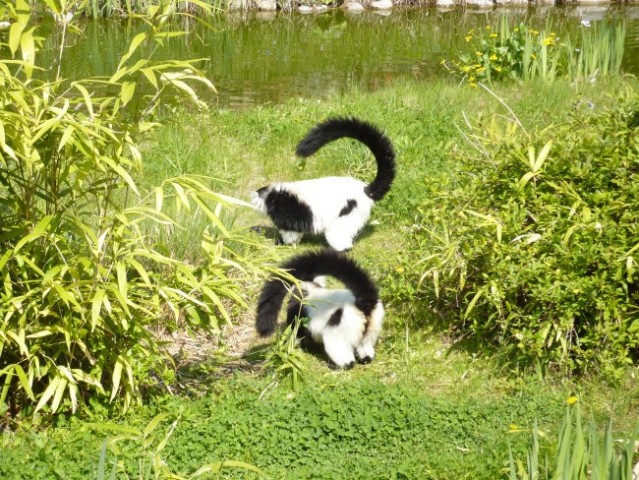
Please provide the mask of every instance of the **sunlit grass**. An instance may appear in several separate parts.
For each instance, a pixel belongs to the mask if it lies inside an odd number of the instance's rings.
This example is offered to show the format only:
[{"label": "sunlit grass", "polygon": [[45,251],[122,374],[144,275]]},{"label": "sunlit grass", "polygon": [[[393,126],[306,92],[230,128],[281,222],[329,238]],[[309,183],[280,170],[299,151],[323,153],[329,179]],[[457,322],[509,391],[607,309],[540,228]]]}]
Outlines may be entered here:
[{"label": "sunlit grass", "polygon": [[[386,324],[374,363],[344,372],[330,370],[323,359],[301,352],[308,364],[297,393],[282,382],[262,395],[272,381],[272,372],[263,368],[269,343],[249,340],[237,357],[238,348],[227,345],[237,356],[227,356],[222,350],[214,358],[176,364],[175,397],[156,397],[147,406],[134,408],[120,423],[142,430],[160,411],[182,415],[162,454],[171,470],[185,475],[210,462],[232,459],[255,465],[274,478],[369,478],[494,479],[509,472],[509,444],[515,459],[525,459],[530,437],[510,438],[509,425],[531,430],[536,424],[546,432],[559,432],[567,398],[577,394],[586,414],[605,424],[612,415],[615,427],[627,434],[635,422],[639,397],[632,369],[614,384],[598,377],[576,378],[531,371],[510,371],[482,350],[465,345],[433,319],[436,313],[424,310],[418,294],[414,303],[403,300],[414,285],[402,283],[396,270],[411,265],[411,252],[407,250],[417,209],[428,182],[450,183],[451,151],[462,153],[474,148],[462,134],[467,117],[476,123],[494,113],[504,113],[503,105],[485,91],[465,89],[443,82],[416,83],[403,82],[369,95],[355,90],[321,100],[305,99],[238,112],[217,110],[203,115],[180,110],[173,112],[171,121],[148,138],[144,153],[145,183],[156,184],[163,179],[186,173],[214,176],[214,190],[247,200],[249,191],[271,181],[346,174],[365,176],[375,167],[369,151],[345,139],[326,147],[301,169],[293,152],[297,142],[315,123],[332,115],[357,115],[383,128],[397,149],[398,177],[389,195],[373,209],[373,224],[364,231],[351,253],[377,279],[387,311]],[[97,435],[83,426],[85,420],[60,418],[55,419],[57,427],[38,434],[37,423],[23,425],[24,432],[4,436],[0,454],[0,474],[5,478],[51,478],[54,464],[69,479],[88,478],[97,467],[105,434]],[[527,128],[547,126],[566,117],[573,102],[589,102],[598,109],[616,102],[614,92],[625,84],[613,80],[605,85],[575,87],[563,82],[524,91],[514,86],[496,90]],[[173,249],[189,251],[191,232],[206,225],[190,223],[190,214],[184,211],[180,222],[189,228],[175,232]],[[254,242],[266,245],[271,257],[262,259],[274,265],[291,254],[292,247],[274,245],[272,239],[253,233]],[[236,229],[270,224],[269,219],[240,207],[234,212]],[[234,326],[252,328],[253,311],[235,311]],[[261,284],[257,277],[243,292],[251,307]],[[97,408],[87,415],[92,422],[112,422],[108,412]],[[136,461],[137,449],[121,452],[123,463]],[[320,241],[298,244],[296,251],[324,244]],[[228,478],[239,478],[235,471]]]}]

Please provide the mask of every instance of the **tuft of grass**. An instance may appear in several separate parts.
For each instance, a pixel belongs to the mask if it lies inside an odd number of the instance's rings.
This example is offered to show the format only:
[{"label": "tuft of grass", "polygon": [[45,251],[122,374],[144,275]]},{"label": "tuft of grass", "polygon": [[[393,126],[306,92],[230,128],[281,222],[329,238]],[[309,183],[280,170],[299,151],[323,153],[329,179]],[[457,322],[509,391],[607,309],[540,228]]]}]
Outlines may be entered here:
[{"label": "tuft of grass", "polygon": [[581,408],[577,396],[568,398],[566,415],[557,438],[549,438],[540,432],[535,422],[532,432],[532,443],[526,456],[526,465],[519,459],[515,461],[511,451],[509,455],[509,480],[549,479],[558,480],[634,480],[633,469],[633,461],[636,442],[639,437],[639,424],[623,438],[620,439],[613,435],[612,420],[602,435],[596,421],[591,421],[588,428],[584,430]]}]

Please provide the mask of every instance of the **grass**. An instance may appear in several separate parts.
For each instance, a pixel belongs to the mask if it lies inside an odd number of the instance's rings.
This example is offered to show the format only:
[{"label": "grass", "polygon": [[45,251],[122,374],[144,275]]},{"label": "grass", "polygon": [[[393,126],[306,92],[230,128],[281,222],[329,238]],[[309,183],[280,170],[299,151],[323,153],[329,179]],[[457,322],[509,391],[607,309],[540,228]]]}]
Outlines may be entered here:
[{"label": "grass", "polygon": [[[172,121],[152,136],[145,147],[145,181],[152,183],[182,173],[210,175],[216,190],[246,199],[249,191],[272,180],[347,174],[369,179],[372,157],[362,146],[343,140],[329,146],[300,166],[293,155],[295,143],[317,122],[331,115],[357,115],[381,126],[393,141],[398,154],[398,177],[389,195],[373,209],[372,224],[364,232],[351,253],[377,278],[387,310],[387,325],[379,344],[378,358],[372,364],[344,372],[331,371],[323,360],[305,353],[304,381],[296,393],[282,383],[271,389],[271,373],[262,368],[268,345],[252,337],[253,311],[236,311],[235,325],[226,331],[231,344],[177,365],[176,396],[157,395],[146,406],[133,408],[124,418],[111,418],[109,411],[98,406],[78,417],[57,416],[20,424],[15,432],[4,431],[0,445],[0,477],[5,478],[95,478],[104,439],[118,432],[91,425],[110,423],[141,428],[162,412],[170,416],[158,426],[157,437],[146,449],[155,448],[170,430],[171,421],[178,421],[163,450],[163,457],[172,471],[186,476],[204,464],[224,460],[243,461],[263,469],[270,478],[379,478],[486,479],[505,478],[509,470],[509,445],[515,458],[525,458],[535,421],[543,433],[558,432],[569,396],[577,396],[584,412],[605,427],[612,416],[617,435],[631,431],[638,418],[639,394],[635,385],[636,366],[612,383],[600,377],[563,377],[551,373],[545,378],[533,370],[513,372],[473,345],[460,347],[431,313],[405,300],[416,286],[402,283],[395,272],[411,262],[411,252],[406,250],[416,209],[427,182],[449,183],[450,153],[474,148],[464,139],[465,115],[477,123],[493,112],[507,113],[501,103],[482,89],[464,89],[441,82],[399,83],[370,95],[356,91],[320,99],[295,99],[283,105],[266,105],[242,112],[218,111],[200,114],[179,110],[171,112]],[[501,87],[495,92],[515,112],[526,128],[545,128],[565,117],[575,102],[592,102],[596,110],[615,103],[614,91],[624,88],[638,89],[635,79],[619,79],[575,90],[570,84]],[[119,460],[127,466],[130,478],[137,478],[138,458],[147,451],[136,443],[121,450]],[[184,231],[175,231],[174,249],[188,254],[192,230],[206,227],[183,218]],[[253,233],[254,243],[265,246],[274,264],[290,255],[292,247],[274,246],[272,240]],[[270,225],[267,219],[246,209],[236,213],[235,228],[248,230],[253,225]],[[222,469],[227,478],[255,478],[257,474],[241,469]],[[246,296],[252,306],[260,284],[246,285]],[[323,244],[320,240],[299,245],[297,250]],[[113,453],[107,454],[106,463],[113,462]]]}]

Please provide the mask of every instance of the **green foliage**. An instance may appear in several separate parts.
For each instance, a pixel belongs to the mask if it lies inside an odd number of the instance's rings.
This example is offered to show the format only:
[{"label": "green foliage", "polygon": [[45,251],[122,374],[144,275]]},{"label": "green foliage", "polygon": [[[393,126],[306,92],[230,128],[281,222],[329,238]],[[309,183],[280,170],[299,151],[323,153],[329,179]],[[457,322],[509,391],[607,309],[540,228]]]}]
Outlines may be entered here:
[{"label": "green foliage", "polygon": [[[575,397],[571,397],[565,418],[558,439],[550,438],[545,435],[541,436],[536,424],[532,431],[532,444],[527,455],[526,465],[520,460],[514,461],[511,451],[510,462],[509,480],[549,479],[558,480],[633,480],[633,457],[635,449],[635,442],[639,437],[639,427],[624,440],[618,440],[613,436],[611,420],[602,438],[594,419],[587,430],[583,429],[581,409]],[[551,445],[542,445],[540,438]]]},{"label": "green foliage", "polygon": [[[9,404],[12,414],[25,405],[54,412],[62,408],[74,411],[80,404],[97,396],[125,407],[140,397],[140,389],[172,377],[166,356],[150,327],[176,328],[178,323],[192,329],[216,329],[220,318],[229,321],[226,301],[243,303],[238,286],[227,278],[239,265],[223,242],[229,231],[220,218],[221,208],[234,200],[212,192],[201,178],[185,176],[166,180],[161,185],[144,191],[135,180],[141,174],[142,158],[136,141],[153,126],[148,119],[166,93],[175,92],[203,107],[192,85],[214,88],[191,61],[154,62],[151,58],[135,58],[142,44],[156,45],[177,32],[168,31],[167,20],[173,13],[173,2],[152,9],[145,19],[149,28],[137,34],[113,75],[106,79],[40,81],[32,74],[39,69],[37,29],[25,0],[4,6],[0,16],[13,18],[8,37],[0,36],[1,48],[10,50],[12,57],[0,60],[0,253],[0,309],[3,321],[0,327],[0,404]],[[212,227],[205,233],[197,264],[171,258],[169,245],[158,241],[158,232],[183,228],[168,212],[182,212],[206,218]],[[44,2],[66,26],[71,3],[51,0]]]},{"label": "green foliage", "polygon": [[560,366],[569,370],[593,367],[614,368],[631,363],[637,356],[639,345],[638,291],[636,270],[637,228],[634,213],[639,206],[637,175],[639,167],[639,102],[633,97],[619,99],[618,107],[594,113],[586,102],[576,104],[570,120],[530,135],[524,134],[520,123],[498,117],[486,118],[470,137],[478,152],[458,159],[459,169],[449,189],[433,187],[421,208],[420,230],[416,235],[416,245],[423,251],[421,281],[436,312],[445,317],[457,331],[473,334],[477,339],[494,344],[508,361]]},{"label": "green foliage", "polygon": [[591,28],[589,24],[583,25],[578,34],[578,40],[575,45],[567,33],[560,38],[550,27],[539,30],[530,27],[522,22],[510,29],[508,16],[502,16],[496,27],[487,26],[481,31],[470,30],[464,39],[470,44],[470,51],[460,53],[457,60],[450,62],[442,62],[451,72],[474,88],[478,82],[489,83],[495,81],[512,80],[523,81],[532,80],[553,81],[565,75],[572,80],[585,80],[592,81],[599,76],[617,75],[620,71],[626,27],[622,24],[614,26],[601,21]]},{"label": "green foliage", "polygon": [[297,332],[300,324],[299,321],[292,325],[289,325],[282,331],[278,335],[276,342],[270,346],[265,359],[265,367],[273,371],[273,383],[266,388],[277,385],[280,380],[288,380],[292,389],[297,391],[299,387],[299,383],[303,380],[307,369],[304,355],[297,346]]},{"label": "green foliage", "polygon": [[[118,473],[122,474],[129,478],[133,477],[142,480],[152,479],[157,480],[182,480],[193,479],[219,473],[224,470],[231,469],[243,469],[263,475],[262,471],[244,462],[232,461],[215,462],[201,466],[193,474],[185,476],[179,475],[172,471],[164,458],[164,451],[180,420],[179,416],[172,422],[167,432],[158,432],[158,427],[165,421],[175,416],[167,413],[161,413],[152,418],[143,429],[115,424],[102,424],[86,425],[95,429],[110,431],[119,433],[104,441],[100,454],[97,475],[98,480],[104,479],[108,477],[115,479]],[[107,471],[107,449],[115,458]],[[125,463],[124,458],[130,460]]]},{"label": "green foliage", "polygon": [[[90,472],[98,466],[106,432],[108,443],[102,468],[108,478],[116,458],[118,472],[127,472],[130,478],[138,478],[140,462],[148,469],[155,457],[169,472],[186,477],[204,465],[229,459],[256,466],[265,473],[260,475],[252,470],[223,468],[217,478],[331,479],[345,477],[356,479],[421,478],[437,480],[457,479],[494,480],[508,464],[508,445],[518,457],[525,454],[528,439],[522,435],[512,439],[507,427],[514,422],[523,428],[532,427],[535,417],[544,425],[562,417],[563,403],[551,394],[530,392],[525,402],[517,398],[444,398],[412,385],[413,381],[399,382],[369,378],[348,378],[330,372],[319,382],[308,381],[295,396],[281,388],[260,399],[260,392],[271,379],[245,376],[218,381],[204,397],[187,399],[169,398],[152,408],[142,407],[119,426],[97,428],[76,422],[67,429],[50,432],[47,446],[20,451],[25,435],[18,433],[0,449],[0,477],[9,480],[25,478],[22,474],[31,464],[38,469],[29,478],[35,480],[51,478],[50,464],[65,472],[67,480],[95,478]],[[162,415],[162,423],[145,435],[156,415]]]}]

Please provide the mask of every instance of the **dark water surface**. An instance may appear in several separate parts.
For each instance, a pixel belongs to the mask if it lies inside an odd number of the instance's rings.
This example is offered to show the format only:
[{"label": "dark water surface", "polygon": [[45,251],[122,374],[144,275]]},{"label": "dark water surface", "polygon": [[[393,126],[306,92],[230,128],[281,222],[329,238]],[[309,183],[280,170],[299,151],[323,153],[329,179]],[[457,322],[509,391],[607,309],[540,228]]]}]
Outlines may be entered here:
[{"label": "dark water surface", "polygon": [[[183,21],[180,28],[190,31],[186,37],[172,40],[160,52],[160,58],[202,58],[207,60],[201,65],[220,93],[213,101],[223,107],[244,108],[267,102],[279,102],[295,96],[309,97],[320,96],[355,85],[372,91],[397,78],[425,78],[448,75],[440,64],[442,59],[454,59],[458,50],[467,48],[464,38],[468,31],[496,23],[500,15],[508,14],[513,23],[522,20],[541,29],[549,24],[559,37],[569,34],[575,35],[585,19],[593,25],[601,21],[624,22],[626,26],[626,42],[623,66],[625,72],[639,75],[639,6],[603,6],[516,8],[485,11],[455,9],[448,11],[433,9],[399,9],[384,13],[367,12],[349,13],[341,10],[309,15],[270,13],[249,13],[223,16],[212,21],[213,29],[207,29],[192,21]],[[72,77],[112,74],[128,43],[140,26],[130,21],[110,19],[86,22],[83,26],[84,34],[72,38],[63,61],[63,76]],[[55,34],[47,38],[49,49],[55,48]]]}]

